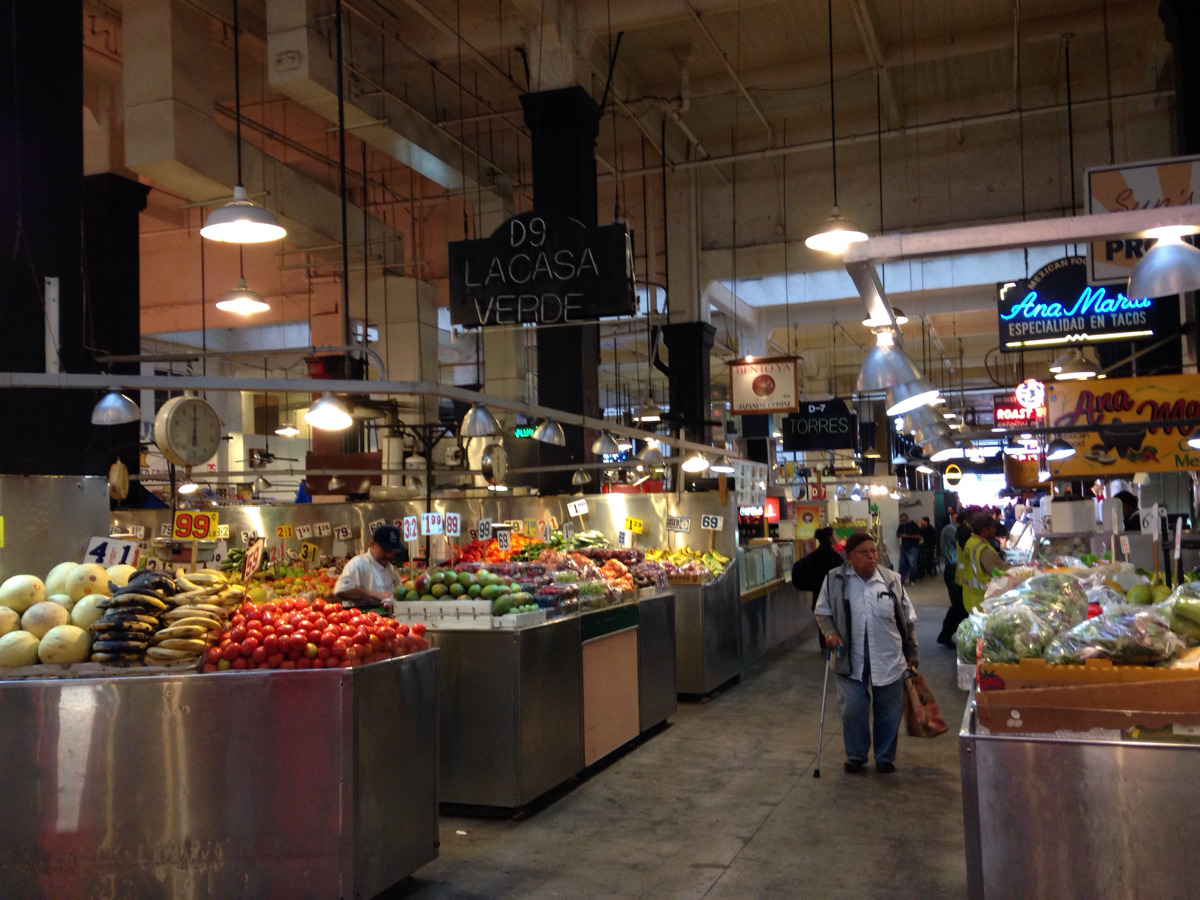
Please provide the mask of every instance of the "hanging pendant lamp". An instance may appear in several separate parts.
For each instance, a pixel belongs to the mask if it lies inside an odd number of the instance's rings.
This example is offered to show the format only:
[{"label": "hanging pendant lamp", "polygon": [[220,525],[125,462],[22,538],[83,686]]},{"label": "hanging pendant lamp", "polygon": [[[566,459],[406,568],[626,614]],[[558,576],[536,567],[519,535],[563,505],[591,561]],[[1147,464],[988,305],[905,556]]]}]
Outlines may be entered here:
[{"label": "hanging pendant lamp", "polygon": [[607,456],[618,455],[621,451],[619,444],[608,429],[604,429],[593,443],[591,447],[592,452],[598,455]]},{"label": "hanging pendant lamp", "polygon": [[719,459],[712,463],[710,467],[710,471],[717,474],[732,474],[735,470],[734,464],[727,455],[722,455]]},{"label": "hanging pendant lamp", "polygon": [[233,36],[235,103],[235,130],[237,173],[237,182],[234,187],[232,200],[209,214],[200,232],[202,237],[213,241],[242,244],[271,242],[282,239],[287,233],[270,211],[250,201],[243,183],[241,139],[240,70],[240,33],[238,15],[238,1],[233,1]]},{"label": "hanging pendant lamp", "polygon": [[1058,371],[1054,372],[1054,378],[1061,381],[1072,380],[1085,380],[1095,377],[1099,374],[1100,368],[1096,360],[1082,350],[1077,348],[1071,351],[1070,356],[1059,365],[1057,360]]},{"label": "hanging pendant lamp", "polygon": [[1182,227],[1154,229],[1147,236],[1157,237],[1157,242],[1146,252],[1134,268],[1129,279],[1127,296],[1132,299],[1163,297],[1200,290],[1200,250],[1181,241],[1182,234],[1192,233],[1193,228]]},{"label": "hanging pendant lamp", "polygon": [[110,387],[109,391],[95,404],[91,416],[91,423],[97,425],[114,425],[125,424],[139,421],[141,417],[141,410],[136,402],[122,393],[119,387]]},{"label": "hanging pendant lamp", "polygon": [[347,429],[352,423],[352,418],[344,404],[329,392],[325,392],[308,410],[304,415],[305,422],[312,427],[322,430],[337,431]]},{"label": "hanging pendant lamp", "polygon": [[592,479],[589,473],[582,469],[577,469],[572,475],[571,480],[572,486],[581,487],[590,483]]},{"label": "hanging pendant lamp", "polygon": [[831,134],[833,203],[831,215],[824,221],[817,231],[805,239],[806,246],[813,250],[841,255],[849,244],[867,240],[867,234],[856,224],[842,215],[838,204],[837,181],[836,127],[833,52],[832,0],[827,1],[828,22],[828,36]]},{"label": "hanging pendant lamp", "polygon": [[648,394],[647,399],[645,404],[634,412],[633,417],[634,421],[650,424],[657,423],[661,421],[663,417],[664,411],[653,399],[652,395]]},{"label": "hanging pendant lamp", "polygon": [[664,465],[664,457],[659,443],[648,443],[635,455],[646,465],[652,467],[659,467]]},{"label": "hanging pendant lamp", "polygon": [[460,429],[460,435],[465,438],[474,437],[483,437],[498,434],[502,430],[500,424],[496,418],[484,404],[475,401],[471,406],[461,422]]},{"label": "hanging pendant lamp", "polygon": [[1056,461],[1072,457],[1077,453],[1076,448],[1061,438],[1056,438],[1048,444],[1046,455],[1047,460]]},{"label": "hanging pendant lamp", "polygon": [[241,315],[249,315],[267,311],[271,308],[262,295],[249,289],[244,277],[239,277],[236,288],[224,293],[221,298],[216,304],[216,308],[222,311],[235,313]]},{"label": "hanging pendant lamp", "polygon": [[552,418],[546,418],[537,426],[532,434],[534,440],[556,446],[566,446],[565,434],[561,425],[558,421]]}]

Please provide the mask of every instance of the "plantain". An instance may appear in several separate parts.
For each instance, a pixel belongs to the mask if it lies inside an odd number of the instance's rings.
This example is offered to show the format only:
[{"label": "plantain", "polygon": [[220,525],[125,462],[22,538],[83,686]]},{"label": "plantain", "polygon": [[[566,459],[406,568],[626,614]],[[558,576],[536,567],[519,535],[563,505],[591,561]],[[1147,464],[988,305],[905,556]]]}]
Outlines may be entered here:
[{"label": "plantain", "polygon": [[117,596],[109,597],[97,603],[98,608],[104,609],[135,608],[156,612],[161,612],[166,609],[168,605],[165,601],[155,597],[138,593],[126,593]]},{"label": "plantain", "polygon": [[199,655],[197,651],[185,650],[157,646],[147,649],[145,655],[147,659],[157,662],[161,660],[177,660],[190,659],[195,660]]},{"label": "plantain", "polygon": [[204,639],[182,638],[169,638],[164,640],[160,640],[152,649],[160,649],[184,651],[197,655],[205,651],[208,645]]},{"label": "plantain", "polygon": [[210,629],[206,626],[200,625],[192,625],[174,624],[157,632],[154,637],[155,642],[176,638],[181,639],[192,639],[205,637]]},{"label": "plantain", "polygon": [[126,653],[131,653],[145,650],[150,645],[146,639],[126,639],[112,641],[100,640],[93,643],[92,648],[93,652]]},{"label": "plantain", "polygon": [[198,615],[194,615],[170,620],[170,627],[198,627],[202,629],[205,634],[222,629],[223,623],[217,621],[216,619]]},{"label": "plantain", "polygon": [[114,652],[103,651],[99,652],[94,651],[91,656],[91,661],[108,665],[123,666],[139,666],[143,665],[143,658],[141,653]]}]

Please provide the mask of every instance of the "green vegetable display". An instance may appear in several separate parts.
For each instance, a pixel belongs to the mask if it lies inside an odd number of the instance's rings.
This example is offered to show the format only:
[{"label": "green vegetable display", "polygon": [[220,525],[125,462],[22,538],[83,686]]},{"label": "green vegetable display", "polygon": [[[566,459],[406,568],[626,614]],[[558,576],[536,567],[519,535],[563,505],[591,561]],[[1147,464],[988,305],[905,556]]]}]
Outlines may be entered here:
[{"label": "green vegetable display", "polygon": [[1183,641],[1171,631],[1170,624],[1162,612],[1153,607],[1123,606],[1094,617],[1055,637],[1046,648],[1044,655],[1046,661],[1055,664],[1079,664],[1088,659],[1109,659],[1116,663],[1141,664],[1152,664],[1169,660],[1183,648]]}]

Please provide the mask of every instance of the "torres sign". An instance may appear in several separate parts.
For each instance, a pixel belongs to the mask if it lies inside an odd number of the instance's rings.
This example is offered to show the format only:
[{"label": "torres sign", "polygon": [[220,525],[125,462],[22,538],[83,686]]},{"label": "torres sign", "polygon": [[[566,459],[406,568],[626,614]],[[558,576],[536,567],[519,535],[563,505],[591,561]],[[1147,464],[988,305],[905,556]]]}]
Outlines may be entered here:
[{"label": "torres sign", "polygon": [[527,212],[509,219],[487,238],[449,243],[449,278],[451,323],[471,327],[583,323],[607,316],[632,315],[636,309],[633,281],[632,252],[626,227],[620,224],[589,227],[574,219],[557,213]]},{"label": "torres sign", "polygon": [[789,451],[824,450],[829,449],[854,449],[856,445],[857,419],[849,410],[845,401],[838,397],[827,400],[801,402],[799,411],[783,418],[781,426],[783,449]]},{"label": "torres sign", "polygon": [[[1076,448],[1076,455],[1050,463],[1051,475],[1056,478],[1105,477],[1136,472],[1162,472],[1200,469],[1200,452],[1189,448],[1186,441],[1197,430],[1195,426],[1172,426],[1169,422],[1200,419],[1200,375],[1169,375],[1150,378],[1115,379],[1081,382],[1060,382],[1048,387],[1048,424],[1052,427],[1095,425],[1094,431],[1065,433],[1061,436]],[[1147,426],[1148,422],[1166,422],[1165,426]]]},{"label": "torres sign", "polygon": [[734,361],[729,363],[731,388],[731,412],[735,415],[758,414],[796,411],[798,407],[798,360],[793,357],[781,357]]}]

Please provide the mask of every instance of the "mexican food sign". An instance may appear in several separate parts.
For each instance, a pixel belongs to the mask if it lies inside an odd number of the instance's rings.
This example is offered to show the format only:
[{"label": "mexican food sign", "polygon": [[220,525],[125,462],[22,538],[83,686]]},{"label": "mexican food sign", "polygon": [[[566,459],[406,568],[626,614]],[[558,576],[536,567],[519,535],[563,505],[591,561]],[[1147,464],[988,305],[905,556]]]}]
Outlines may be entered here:
[{"label": "mexican food sign", "polygon": [[1062,437],[1077,449],[1074,456],[1049,463],[1053,478],[1109,477],[1127,473],[1200,470],[1200,452],[1187,447],[1188,438],[1199,431],[1196,425],[1174,424],[1200,419],[1200,375],[1170,375],[1151,378],[1112,379],[1056,383],[1047,387],[1048,426],[1055,428],[1094,426],[1094,430],[1062,433]]}]

